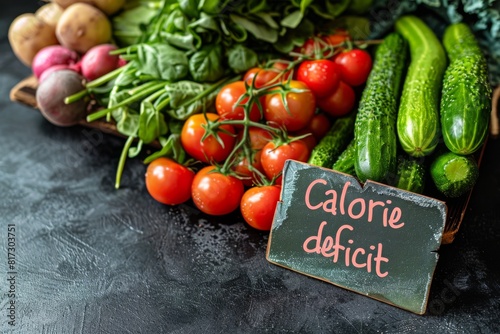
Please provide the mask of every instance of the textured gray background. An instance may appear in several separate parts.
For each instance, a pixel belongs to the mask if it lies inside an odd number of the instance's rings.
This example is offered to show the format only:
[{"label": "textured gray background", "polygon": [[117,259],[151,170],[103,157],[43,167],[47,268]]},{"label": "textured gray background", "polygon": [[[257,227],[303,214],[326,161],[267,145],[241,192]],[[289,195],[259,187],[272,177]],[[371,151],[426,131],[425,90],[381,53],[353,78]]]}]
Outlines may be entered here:
[{"label": "textured gray background", "polygon": [[[113,190],[114,175],[123,140],[83,128],[58,128],[45,121],[40,114],[27,107],[9,102],[8,91],[30,72],[14,58],[7,43],[6,32],[11,20],[18,14],[35,10],[41,2],[24,0],[11,2],[0,10],[0,244],[2,248],[0,262],[0,331],[18,333],[293,333],[490,333],[500,332],[500,273],[498,257],[498,241],[500,237],[500,140],[489,140],[480,179],[476,187],[462,227],[454,243],[443,247],[431,289],[427,314],[419,316],[270,264],[265,259],[266,235],[246,228],[238,214],[222,218],[211,218],[201,214],[190,204],[174,207],[160,205],[149,197],[144,186],[144,167],[138,159],[127,162],[121,190]],[[17,225],[17,325],[13,329],[7,324],[6,267],[7,226],[10,222]]]}]

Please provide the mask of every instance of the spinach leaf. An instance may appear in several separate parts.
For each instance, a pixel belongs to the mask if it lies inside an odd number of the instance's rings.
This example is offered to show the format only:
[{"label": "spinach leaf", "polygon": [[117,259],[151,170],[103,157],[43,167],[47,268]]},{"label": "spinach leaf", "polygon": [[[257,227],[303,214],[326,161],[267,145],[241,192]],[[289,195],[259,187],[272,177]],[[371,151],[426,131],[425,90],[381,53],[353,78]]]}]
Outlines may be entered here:
[{"label": "spinach leaf", "polygon": [[168,138],[160,137],[159,140],[162,145],[162,149],[150,155],[144,159],[144,163],[148,164],[158,158],[163,157],[169,157],[180,163],[183,163],[186,157],[186,154],[182,146],[179,134],[171,134]]},{"label": "spinach leaf", "polygon": [[129,158],[133,158],[139,155],[142,149],[143,143],[144,143],[143,140],[139,140],[136,146],[131,146],[128,151],[128,156]]},{"label": "spinach leaf", "polygon": [[230,14],[230,19],[235,23],[239,25],[245,29],[253,35],[258,39],[265,41],[265,42],[274,43],[278,41],[278,31],[270,27],[266,24],[260,23],[246,17],[241,16],[234,14]]},{"label": "spinach leaf", "polygon": [[236,73],[240,73],[246,71],[252,67],[257,66],[258,62],[258,55],[254,51],[247,47],[242,44],[235,44],[232,48],[228,50],[228,64],[231,69]]},{"label": "spinach leaf", "polygon": [[297,10],[284,17],[281,21],[281,25],[285,27],[291,28],[295,28],[299,25],[302,20],[304,16],[303,12],[299,10]]},{"label": "spinach leaf", "polygon": [[164,115],[157,110],[150,101],[146,100],[142,100],[139,120],[138,138],[148,145],[150,143],[162,135],[166,134],[168,130],[167,125],[164,118]]},{"label": "spinach leaf", "polygon": [[202,45],[215,44],[219,42],[221,32],[219,26],[218,22],[215,18],[204,13],[201,13],[200,18],[197,20],[189,24],[187,28],[188,33],[191,34],[196,42],[195,44],[195,48],[198,49],[202,47]]},{"label": "spinach leaf", "polygon": [[213,105],[218,92],[218,90],[213,90],[211,85],[188,81],[179,81],[179,82],[167,85],[165,89],[169,94],[170,98],[170,102],[166,112],[173,118],[179,120],[185,120],[190,116],[210,109]]},{"label": "spinach leaf", "polygon": [[145,44],[140,44],[137,48],[137,60],[140,72],[158,78],[169,81],[176,81],[185,77],[188,73],[188,59],[185,53],[167,44],[155,44],[151,45]]},{"label": "spinach leaf", "polygon": [[198,82],[212,82],[221,78],[224,74],[224,70],[222,62],[223,56],[222,51],[222,47],[220,44],[216,45],[209,45],[204,46],[197,52],[193,54],[189,60],[189,71],[194,80]]},{"label": "spinach leaf", "polygon": [[308,38],[314,34],[314,24],[310,20],[304,19],[299,25],[296,29],[287,29],[285,35],[281,36],[277,43],[274,44],[274,48],[280,52],[285,53],[289,53],[297,46],[303,45]]},{"label": "spinach leaf", "polygon": [[199,3],[198,7],[200,8],[202,12],[212,14],[217,14],[220,12],[221,8],[221,2],[223,2],[224,1],[216,0],[200,0]]},{"label": "spinach leaf", "polygon": [[227,21],[221,20],[220,23],[222,32],[227,36],[231,38],[234,42],[239,43],[244,42],[247,38],[248,35],[246,30],[241,26],[231,21]]},{"label": "spinach leaf", "polygon": [[116,125],[118,131],[122,134],[126,136],[136,136],[139,128],[139,115],[131,110],[127,108],[119,108],[121,112],[120,115],[119,120]]},{"label": "spinach leaf", "polygon": [[199,12],[198,5],[199,1],[197,0],[178,0],[179,5],[182,11],[188,16],[194,18],[199,16]]}]

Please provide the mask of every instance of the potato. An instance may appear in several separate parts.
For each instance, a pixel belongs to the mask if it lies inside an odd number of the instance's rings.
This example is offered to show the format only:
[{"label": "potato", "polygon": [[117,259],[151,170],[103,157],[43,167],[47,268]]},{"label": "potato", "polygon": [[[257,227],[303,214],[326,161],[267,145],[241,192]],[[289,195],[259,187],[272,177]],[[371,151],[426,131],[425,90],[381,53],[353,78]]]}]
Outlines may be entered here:
[{"label": "potato", "polygon": [[84,98],[73,103],[67,104],[64,103],[65,98],[81,91],[85,89],[84,78],[76,72],[66,69],[63,69],[50,73],[39,85],[36,92],[36,97],[37,105],[42,115],[50,122],[55,125],[64,127],[75,125],[86,116],[88,100]]},{"label": "potato", "polygon": [[66,8],[77,2],[86,3],[90,4],[98,8],[102,11],[109,16],[119,11],[125,4],[125,0],[54,0],[52,1],[60,5],[61,7]]},{"label": "potato", "polygon": [[66,8],[60,18],[56,28],[56,35],[61,45],[74,50],[80,53],[84,53],[94,46],[106,43],[110,41],[112,36],[112,29],[110,21],[104,13],[95,7],[85,3],[76,3]]},{"label": "potato", "polygon": [[55,30],[58,21],[63,12],[63,8],[56,3],[51,3],[46,4],[41,7],[35,12],[35,16],[43,21],[49,25]]},{"label": "potato", "polygon": [[25,13],[14,19],[9,28],[8,35],[9,42],[16,57],[27,66],[31,66],[34,56],[44,47],[58,44],[58,39],[56,38],[55,29],[40,19],[34,13]]}]

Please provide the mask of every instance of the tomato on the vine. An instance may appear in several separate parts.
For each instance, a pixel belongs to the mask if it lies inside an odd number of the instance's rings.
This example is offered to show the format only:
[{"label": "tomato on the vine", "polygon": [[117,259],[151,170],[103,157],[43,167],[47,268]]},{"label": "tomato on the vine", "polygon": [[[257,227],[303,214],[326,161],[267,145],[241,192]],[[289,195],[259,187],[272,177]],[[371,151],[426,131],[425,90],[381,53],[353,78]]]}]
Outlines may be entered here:
[{"label": "tomato on the vine", "polygon": [[276,185],[269,185],[265,186],[258,186],[248,189],[244,194],[241,200],[240,210],[245,221],[251,226],[256,229],[264,231],[269,231],[271,228],[277,204],[280,198],[281,187]]},{"label": "tomato on the vine", "polygon": [[303,162],[305,162],[309,159],[310,152],[306,144],[301,139],[296,139],[289,142],[280,144],[273,141],[269,142],[262,150],[261,160],[262,166],[267,176],[271,179],[275,178],[277,184],[281,184],[282,178],[281,174],[286,160],[291,159]]},{"label": "tomato on the vine", "polygon": [[302,62],[299,66],[297,72],[297,80],[298,80],[306,84],[307,86],[317,98],[321,98],[334,92],[338,86],[340,81],[340,67],[332,61],[325,59],[319,59],[317,60],[307,60]]},{"label": "tomato on the vine", "polygon": [[214,113],[207,113],[205,114],[195,114],[189,117],[184,123],[181,134],[181,142],[183,147],[188,154],[194,158],[203,162],[208,163],[213,161],[220,162],[227,158],[233,149],[235,142],[235,136],[230,134],[235,134],[234,127],[228,124],[221,125],[217,134],[222,141],[224,145],[220,144],[214,135],[207,136],[203,141],[201,140],[206,131],[203,126],[207,124],[205,117],[210,121],[215,121],[219,119],[218,115]]},{"label": "tomato on the vine", "polygon": [[[236,81],[223,86],[217,95],[215,103],[217,113],[219,114],[222,120],[243,120],[245,117],[245,110],[243,106],[236,106],[238,103],[243,105],[248,102],[249,98],[247,97],[240,99],[247,91],[244,81]],[[249,108],[249,119],[252,121],[256,121],[260,120],[261,116],[257,103],[253,103]]]},{"label": "tomato on the vine", "polygon": [[[283,126],[289,131],[293,131],[298,130],[306,126],[310,121],[314,115],[316,107],[315,97],[305,83],[295,80],[291,80],[289,83],[289,88],[302,90],[299,92],[282,91],[281,89],[276,89],[276,92],[271,94],[266,95],[264,117],[269,122],[279,126]],[[284,104],[284,100],[286,101],[286,105]]]},{"label": "tomato on the vine", "polygon": [[[291,74],[291,70],[287,70],[288,64],[282,61],[275,61],[270,68],[265,68],[255,67],[248,70],[243,77],[243,81],[250,85],[253,83],[256,88],[260,88],[275,84],[281,81],[288,80]],[[277,79],[279,75],[281,78]]]},{"label": "tomato on the vine", "polygon": [[198,209],[206,214],[215,215],[223,215],[228,214],[237,209],[244,192],[244,187],[241,180],[233,176],[224,174],[219,171],[215,170],[216,166],[206,166],[196,173],[192,183],[191,193],[193,202]]},{"label": "tomato on the vine", "polygon": [[360,49],[352,49],[347,51],[342,52],[335,57],[335,63],[340,66],[341,76],[343,81],[352,86],[357,86],[361,85],[365,83],[368,77],[372,67],[372,59],[370,55],[367,51]]},{"label": "tomato on the vine", "polygon": [[232,170],[239,176],[240,176],[242,181],[245,186],[251,186],[259,181],[258,173],[255,172],[256,170],[264,175],[264,172],[261,162],[262,149],[252,153],[252,163],[250,164],[248,158],[241,154],[237,157],[237,162],[233,165]]},{"label": "tomato on the vine", "polygon": [[323,111],[333,117],[340,117],[345,115],[349,113],[353,108],[355,104],[355,93],[353,89],[347,84],[341,81],[338,87],[334,93],[317,101],[318,107]]},{"label": "tomato on the vine", "polygon": [[259,150],[263,148],[267,143],[273,139],[273,135],[267,130],[259,127],[255,127],[253,126],[248,128],[248,136],[250,143],[250,147],[255,150]]},{"label": "tomato on the vine", "polygon": [[153,161],[148,165],[145,177],[145,182],[148,193],[156,200],[161,203],[171,205],[175,205],[183,203],[187,201],[191,198],[191,187],[195,174],[192,170],[168,158],[162,157]]},{"label": "tomato on the vine", "polygon": [[326,43],[335,48],[336,51],[341,51],[345,49],[342,45],[351,39],[349,32],[343,29],[339,29],[337,30],[331,34],[324,36],[323,35],[323,39]]},{"label": "tomato on the vine", "polygon": [[323,138],[330,129],[331,125],[331,121],[330,120],[325,114],[320,112],[315,114],[308,125],[307,125],[305,129],[312,133],[316,140],[319,141]]}]

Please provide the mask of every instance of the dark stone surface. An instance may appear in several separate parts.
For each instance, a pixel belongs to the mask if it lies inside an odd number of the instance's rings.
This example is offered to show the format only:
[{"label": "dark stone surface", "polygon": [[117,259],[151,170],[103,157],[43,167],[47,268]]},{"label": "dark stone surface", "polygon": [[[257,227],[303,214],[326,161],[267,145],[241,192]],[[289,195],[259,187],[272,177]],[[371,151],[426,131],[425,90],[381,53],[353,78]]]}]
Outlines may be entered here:
[{"label": "dark stone surface", "polygon": [[[0,288],[1,294],[0,331],[18,333],[289,333],[490,333],[500,332],[500,269],[498,257],[498,241],[500,237],[500,140],[489,140],[479,179],[461,229],[453,244],[442,247],[430,293],[427,314],[419,316],[268,263],[265,258],[267,235],[247,228],[238,214],[222,218],[212,218],[201,214],[190,204],[173,207],[160,205],[150,198],[144,187],[144,165],[138,160],[128,160],[120,191],[113,188],[115,170],[124,140],[81,127],[61,128],[48,124],[37,111],[9,101],[8,93],[12,86],[30,73],[13,57],[6,38],[7,27],[16,15],[36,9],[40,3],[24,0],[5,5],[0,12],[0,230],[2,251]],[[16,327],[8,326],[7,224],[16,225]]]}]

